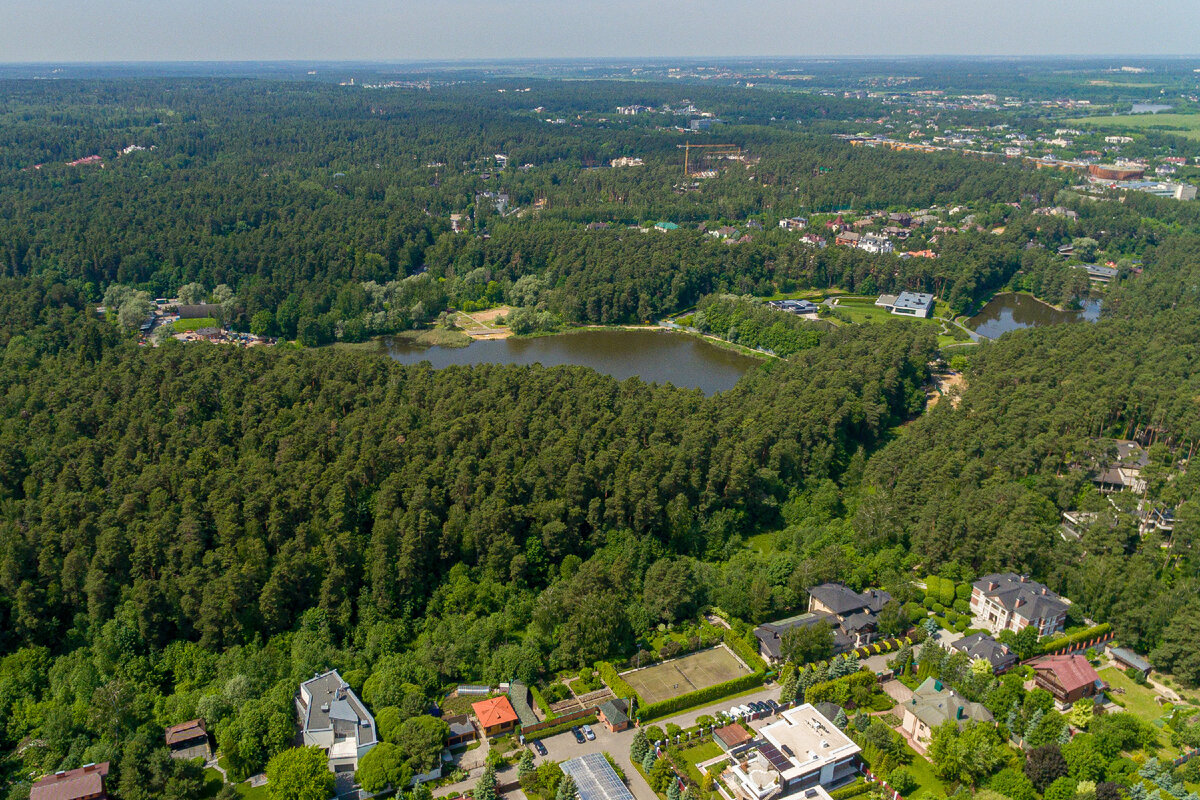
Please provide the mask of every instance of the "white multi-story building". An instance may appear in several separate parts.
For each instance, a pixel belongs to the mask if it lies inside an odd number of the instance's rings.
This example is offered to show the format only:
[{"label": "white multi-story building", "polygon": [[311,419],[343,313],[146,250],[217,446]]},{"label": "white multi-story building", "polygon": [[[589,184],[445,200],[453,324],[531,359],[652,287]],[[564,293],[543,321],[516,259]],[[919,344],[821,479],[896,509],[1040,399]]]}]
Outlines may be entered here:
[{"label": "white multi-story building", "polygon": [[374,719],[356,695],[342,679],[337,670],[315,676],[301,685],[296,703],[304,744],[319,747],[326,751],[330,770],[338,774],[355,771],[361,758],[378,743]]},{"label": "white multi-story building", "polygon": [[763,728],[756,743],[731,761],[723,774],[727,784],[741,800],[765,800],[798,792],[824,794],[824,789],[832,789],[857,777],[854,760],[861,748],[809,703],[783,712],[779,720]]}]

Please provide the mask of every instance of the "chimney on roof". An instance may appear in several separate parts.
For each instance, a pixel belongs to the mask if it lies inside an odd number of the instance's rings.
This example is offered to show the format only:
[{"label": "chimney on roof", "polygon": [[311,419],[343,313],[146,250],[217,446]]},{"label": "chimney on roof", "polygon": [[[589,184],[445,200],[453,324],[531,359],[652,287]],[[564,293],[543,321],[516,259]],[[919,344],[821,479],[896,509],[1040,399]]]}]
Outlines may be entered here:
[{"label": "chimney on roof", "polygon": [[84,765],[83,768],[84,772],[88,772],[96,770],[96,764],[93,762]]},{"label": "chimney on roof", "polygon": [[989,581],[988,586],[988,591],[993,591],[998,588],[998,584],[994,581]]},{"label": "chimney on roof", "polygon": [[961,705],[957,707],[956,718],[960,720],[964,719],[964,709]]},{"label": "chimney on roof", "polygon": [[1025,602],[1023,598],[1018,597],[1014,603],[1014,609],[1022,606]]}]

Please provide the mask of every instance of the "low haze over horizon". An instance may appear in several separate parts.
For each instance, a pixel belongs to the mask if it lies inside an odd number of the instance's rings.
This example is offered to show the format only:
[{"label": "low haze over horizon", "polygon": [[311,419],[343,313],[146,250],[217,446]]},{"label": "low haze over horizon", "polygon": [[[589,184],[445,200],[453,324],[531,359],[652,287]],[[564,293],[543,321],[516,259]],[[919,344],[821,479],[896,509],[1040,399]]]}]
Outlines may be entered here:
[{"label": "low haze over horizon", "polygon": [[291,60],[421,60],[646,57],[1008,55],[1179,55],[1196,53],[1194,33],[1200,26],[1200,5],[1190,0],[1162,0],[1141,7],[1144,25],[1121,25],[1131,7],[1120,0],[1062,0],[1051,5],[1038,0],[967,0],[954,4],[917,0],[900,5],[880,0],[763,0],[759,2],[671,1],[651,4],[584,0],[572,4],[491,0],[351,0],[343,3],[267,0],[251,4],[226,0],[205,0],[187,5],[154,0],[13,0],[0,6],[0,62],[23,62]]}]

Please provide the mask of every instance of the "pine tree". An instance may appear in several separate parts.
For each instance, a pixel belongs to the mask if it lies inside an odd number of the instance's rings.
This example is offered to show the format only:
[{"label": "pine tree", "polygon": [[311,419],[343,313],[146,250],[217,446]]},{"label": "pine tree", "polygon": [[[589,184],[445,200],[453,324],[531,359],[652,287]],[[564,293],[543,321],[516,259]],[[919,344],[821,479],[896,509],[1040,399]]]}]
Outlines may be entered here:
[{"label": "pine tree", "polygon": [[653,749],[649,749],[641,762],[642,769],[648,776],[657,759],[656,755]]},{"label": "pine tree", "polygon": [[523,752],[518,765],[518,775],[522,777],[534,771],[535,771],[533,753],[526,748]]},{"label": "pine tree", "polygon": [[848,719],[844,709],[839,709],[838,713],[833,721],[835,725],[840,729],[844,729],[848,723]]},{"label": "pine tree", "polygon": [[556,793],[555,800],[577,800],[577,788],[573,778],[569,775],[564,775],[560,781]]},{"label": "pine tree", "polygon": [[1023,738],[1027,741],[1031,740],[1039,725],[1043,717],[1043,711],[1037,708],[1032,715],[1023,733]]},{"label": "pine tree", "polygon": [[649,742],[644,732],[639,728],[635,733],[632,740],[630,750],[631,760],[636,763],[641,763],[645,758],[646,754],[650,748]]},{"label": "pine tree", "polygon": [[667,800],[681,800],[681,793],[679,787],[678,779],[672,778],[666,793]]},{"label": "pine tree", "polygon": [[490,764],[488,764],[476,785],[474,796],[476,800],[497,800],[495,772],[494,767]]}]

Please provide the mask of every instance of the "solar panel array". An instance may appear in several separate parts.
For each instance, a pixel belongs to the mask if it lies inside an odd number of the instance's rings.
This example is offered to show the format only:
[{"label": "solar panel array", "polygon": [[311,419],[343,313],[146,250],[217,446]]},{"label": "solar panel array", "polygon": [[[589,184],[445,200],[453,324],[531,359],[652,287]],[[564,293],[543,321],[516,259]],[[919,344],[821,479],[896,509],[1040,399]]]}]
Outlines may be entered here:
[{"label": "solar panel array", "polygon": [[575,781],[578,791],[579,800],[634,800],[633,795],[621,780],[602,753],[590,753],[561,763],[561,769]]},{"label": "solar panel array", "polygon": [[764,741],[759,746],[759,750],[762,754],[770,762],[773,767],[781,772],[785,771],[792,766],[790,760],[786,757],[770,742]]}]

